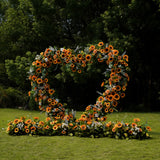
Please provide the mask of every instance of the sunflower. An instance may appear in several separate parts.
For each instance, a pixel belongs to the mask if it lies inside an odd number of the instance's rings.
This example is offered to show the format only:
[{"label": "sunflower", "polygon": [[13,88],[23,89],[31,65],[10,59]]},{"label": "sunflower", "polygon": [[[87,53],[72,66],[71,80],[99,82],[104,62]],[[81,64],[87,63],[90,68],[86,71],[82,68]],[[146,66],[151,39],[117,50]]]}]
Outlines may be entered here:
[{"label": "sunflower", "polygon": [[45,122],[41,121],[40,120],[39,125],[43,126],[45,124],[43,123]]},{"label": "sunflower", "polygon": [[140,120],[141,119],[137,118],[132,119],[135,121],[133,122],[140,122]]},{"label": "sunflower", "polygon": [[56,126],[55,124],[53,127],[53,130],[57,130],[58,128],[57,124]]},{"label": "sunflower", "polygon": [[121,86],[119,85],[118,85],[115,87],[116,91],[120,91],[121,90]]},{"label": "sunflower", "polygon": [[14,121],[14,125],[15,124],[19,123],[19,119],[15,119]]},{"label": "sunflower", "polygon": [[82,54],[78,54],[77,57],[78,59],[82,59]]},{"label": "sunflower", "polygon": [[32,81],[36,81],[37,80],[37,76],[33,75],[32,77]]},{"label": "sunflower", "polygon": [[37,82],[39,84],[43,83],[43,81],[40,77],[39,79],[38,77]]},{"label": "sunflower", "polygon": [[61,133],[64,135],[65,133],[66,135],[66,131],[64,129]]},{"label": "sunflower", "polygon": [[84,124],[80,126],[81,130],[86,130],[86,125]]},{"label": "sunflower", "polygon": [[34,117],[35,120],[38,120],[40,118],[38,117]]},{"label": "sunflower", "polygon": [[91,59],[91,55],[87,54],[86,57],[86,61],[90,61]]},{"label": "sunflower", "polygon": [[116,94],[112,97],[116,100],[119,100],[120,98],[119,94]]},{"label": "sunflower", "polygon": [[124,55],[123,58],[124,59],[128,62],[128,55]]},{"label": "sunflower", "polygon": [[109,56],[108,61],[111,62],[112,62],[114,58],[111,56]]},{"label": "sunflower", "polygon": [[105,102],[104,105],[108,108],[110,108],[110,102]]},{"label": "sunflower", "polygon": [[40,62],[42,61],[36,60],[36,65],[37,67],[41,67],[42,63]]},{"label": "sunflower", "polygon": [[103,42],[99,42],[98,45],[100,47],[104,45],[104,43]]},{"label": "sunflower", "polygon": [[116,132],[116,127],[113,127],[112,130],[112,132]]},{"label": "sunflower", "polygon": [[33,122],[31,121],[33,120],[29,119],[25,121],[25,124],[31,124]]},{"label": "sunflower", "polygon": [[107,46],[104,50],[105,53],[108,53],[109,52],[109,48]]},{"label": "sunflower", "polygon": [[25,132],[28,133],[31,131],[29,129],[25,129]]},{"label": "sunflower", "polygon": [[105,97],[109,100],[107,101],[113,101],[114,98],[113,95],[108,95],[108,97]]},{"label": "sunflower", "polygon": [[121,128],[122,127],[122,123],[120,122],[118,122],[117,125],[118,128]]},{"label": "sunflower", "polygon": [[46,110],[47,113],[50,113],[52,108],[51,107],[47,107]]},{"label": "sunflower", "polygon": [[147,126],[146,129],[149,131],[151,131],[151,127]]},{"label": "sunflower", "polygon": [[132,136],[133,132],[132,130],[131,130],[129,130],[129,134],[131,134]]},{"label": "sunflower", "polygon": [[53,95],[55,92],[56,91],[52,89],[48,89],[50,90],[48,91],[50,95]]},{"label": "sunflower", "polygon": [[35,132],[36,131],[36,127],[33,126],[29,129],[31,129],[31,132]]},{"label": "sunflower", "polygon": [[90,110],[91,108],[90,104],[89,106],[86,107],[86,111]]},{"label": "sunflower", "polygon": [[89,48],[90,51],[93,51],[95,48],[94,44],[93,46],[92,44]]},{"label": "sunflower", "polygon": [[98,101],[101,102],[105,101],[104,100],[104,99],[101,95],[99,98],[98,96]]},{"label": "sunflower", "polygon": [[116,71],[118,73],[122,72],[121,71],[121,68],[117,68]]},{"label": "sunflower", "polygon": [[57,64],[60,64],[61,62],[61,61],[58,57],[56,60]]},{"label": "sunflower", "polygon": [[125,97],[125,93],[121,93],[121,98],[124,98]]},{"label": "sunflower", "polygon": [[134,128],[138,125],[136,123],[132,123],[132,128]]},{"label": "sunflower", "polygon": [[92,124],[92,121],[87,121],[87,124],[90,125]]},{"label": "sunflower", "polygon": [[113,107],[115,107],[119,104],[118,103],[115,99],[112,103]]},{"label": "sunflower", "polygon": [[119,52],[118,50],[113,50],[113,55],[117,56]]},{"label": "sunflower", "polygon": [[83,71],[80,69],[76,72],[81,73]]},{"label": "sunflower", "polygon": [[52,98],[48,98],[47,100],[50,104],[52,102]]},{"label": "sunflower", "polygon": [[109,45],[109,49],[112,50],[113,50],[113,46],[111,45]]},{"label": "sunflower", "polygon": [[111,109],[110,107],[109,112],[111,112],[112,114],[113,110],[112,107]]},{"label": "sunflower", "polygon": [[41,68],[37,68],[39,69],[36,69],[36,73],[41,73]]},{"label": "sunflower", "polygon": [[15,133],[18,133],[19,131],[18,127],[17,129],[16,127],[14,130]]}]

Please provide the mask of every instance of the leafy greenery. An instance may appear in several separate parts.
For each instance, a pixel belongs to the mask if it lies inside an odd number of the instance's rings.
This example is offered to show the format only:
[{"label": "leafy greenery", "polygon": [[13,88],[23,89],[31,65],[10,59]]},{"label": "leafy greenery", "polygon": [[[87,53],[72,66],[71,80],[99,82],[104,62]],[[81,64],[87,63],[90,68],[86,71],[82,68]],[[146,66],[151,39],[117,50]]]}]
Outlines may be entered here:
[{"label": "leafy greenery", "polygon": [[[153,159],[158,160],[160,155],[159,142],[160,144],[160,136],[159,138],[160,131],[158,127],[159,123],[159,113],[116,113],[112,114],[108,117],[108,121],[122,121],[120,120],[131,122],[133,118],[138,117],[143,121],[147,121],[149,125],[151,125],[152,130],[151,134],[153,138],[149,140],[144,140],[140,141],[134,140],[118,140],[107,138],[84,138],[64,136],[43,137],[35,136],[10,136],[5,133],[6,126],[9,121],[22,116],[26,116],[28,118],[32,118],[37,116],[44,120],[46,116],[45,115],[35,111],[28,111],[12,109],[0,109],[0,149],[1,159],[18,159],[16,160],[25,159],[50,159],[51,156],[53,160],[54,159],[64,159],[68,160],[79,159],[77,160],[88,159],[86,160],[96,159],[100,160],[105,159],[111,160],[124,159],[124,160],[131,159],[148,160]],[[83,113],[77,111],[77,118]],[[11,153],[8,157],[8,150]]]}]

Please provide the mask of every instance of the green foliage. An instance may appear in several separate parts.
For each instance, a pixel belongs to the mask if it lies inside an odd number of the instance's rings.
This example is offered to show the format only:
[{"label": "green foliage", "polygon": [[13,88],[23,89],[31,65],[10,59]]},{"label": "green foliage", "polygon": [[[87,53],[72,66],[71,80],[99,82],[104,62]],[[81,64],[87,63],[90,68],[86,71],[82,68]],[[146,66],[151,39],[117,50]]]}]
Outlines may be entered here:
[{"label": "green foliage", "polygon": [[[142,1],[136,0],[126,1],[116,0],[112,0],[112,2],[108,9],[102,14],[104,26],[104,31],[108,39],[108,41],[121,51],[125,50],[129,54],[130,60],[131,58],[130,64],[132,72],[131,79],[129,94],[130,98],[129,102],[131,101],[137,104],[143,104],[145,111],[150,110],[152,105],[158,107],[158,96],[159,80],[158,75],[160,75],[155,72],[155,68],[159,68],[159,62],[158,58],[158,52],[160,48],[159,45],[160,24],[159,19],[160,14],[159,9],[160,1],[150,0],[151,1],[141,0]],[[141,88],[145,88],[142,91]]]},{"label": "green foliage", "polygon": [[5,60],[6,73],[8,74],[8,78],[16,83],[19,87],[21,89],[25,91],[27,91],[30,85],[28,80],[27,77],[28,76],[27,73],[29,70],[29,68],[35,56],[36,52],[30,53],[32,52],[27,52],[26,55],[26,57],[17,56],[15,60]]},{"label": "green foliage", "polygon": [[0,107],[3,108],[16,108],[22,106],[26,103],[27,97],[27,96],[23,94],[23,93],[18,90],[11,87],[10,87],[6,89],[2,88],[1,86],[0,88]]}]

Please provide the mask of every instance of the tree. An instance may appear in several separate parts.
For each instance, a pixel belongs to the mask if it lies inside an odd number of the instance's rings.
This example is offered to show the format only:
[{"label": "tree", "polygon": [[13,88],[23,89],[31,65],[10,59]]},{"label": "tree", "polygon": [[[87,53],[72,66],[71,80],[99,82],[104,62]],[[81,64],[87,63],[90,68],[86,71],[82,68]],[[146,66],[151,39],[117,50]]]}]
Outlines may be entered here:
[{"label": "tree", "polygon": [[157,73],[154,69],[158,67],[158,62],[157,58],[158,56],[159,46],[158,42],[159,42],[160,25],[159,18],[160,14],[159,11],[159,7],[160,1],[150,0],[144,0],[140,1],[136,0],[128,1],[112,0],[112,4],[110,5],[109,10],[105,11],[102,17],[103,17],[105,28],[105,33],[110,42],[117,48],[122,51],[126,50],[130,57],[131,69],[132,71],[130,89],[130,97],[133,97],[132,102],[136,104],[143,104],[146,111],[147,110],[151,110],[152,107],[156,111],[156,104],[158,107],[158,102],[157,98],[158,94],[157,89],[155,88],[155,84],[158,85],[160,80]]}]

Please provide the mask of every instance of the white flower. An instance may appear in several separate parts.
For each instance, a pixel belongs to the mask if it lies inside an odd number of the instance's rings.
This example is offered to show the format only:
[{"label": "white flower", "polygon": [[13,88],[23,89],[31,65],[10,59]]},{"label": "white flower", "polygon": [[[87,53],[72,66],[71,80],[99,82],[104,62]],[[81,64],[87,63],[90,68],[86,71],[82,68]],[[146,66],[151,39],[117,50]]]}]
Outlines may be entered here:
[{"label": "white flower", "polygon": [[60,51],[63,51],[64,49],[65,48],[60,48]]},{"label": "white flower", "polygon": [[45,62],[48,62],[48,58],[45,58]]}]

